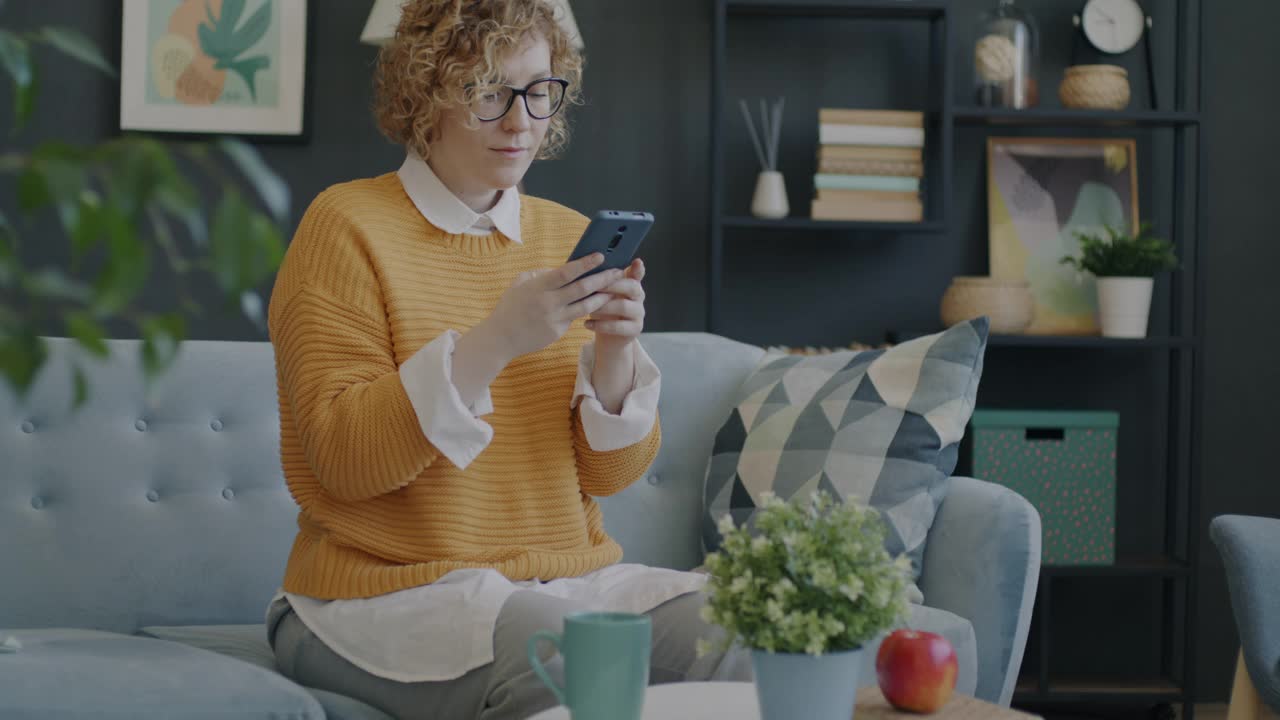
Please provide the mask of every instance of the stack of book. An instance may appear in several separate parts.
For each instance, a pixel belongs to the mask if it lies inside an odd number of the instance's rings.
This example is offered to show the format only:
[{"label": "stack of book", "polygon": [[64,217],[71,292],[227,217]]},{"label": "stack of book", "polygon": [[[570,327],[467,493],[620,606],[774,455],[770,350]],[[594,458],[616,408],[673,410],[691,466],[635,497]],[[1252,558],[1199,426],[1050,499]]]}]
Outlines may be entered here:
[{"label": "stack of book", "polygon": [[883,110],[858,110],[825,108],[819,110],[819,131],[818,172],[814,177],[815,195],[811,208],[811,217],[819,220],[920,222],[923,218],[923,207],[920,197],[920,187],[923,176],[924,125],[922,112]]}]

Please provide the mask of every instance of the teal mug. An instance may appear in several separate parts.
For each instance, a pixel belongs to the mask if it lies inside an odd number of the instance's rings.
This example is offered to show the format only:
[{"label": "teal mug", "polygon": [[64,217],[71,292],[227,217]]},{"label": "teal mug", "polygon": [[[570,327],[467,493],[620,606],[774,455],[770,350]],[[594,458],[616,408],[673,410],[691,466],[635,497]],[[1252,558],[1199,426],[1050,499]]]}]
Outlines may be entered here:
[{"label": "teal mug", "polygon": [[[563,635],[544,630],[536,632],[527,642],[527,656],[534,671],[569,711],[573,720],[639,720],[649,676],[651,641],[651,622],[648,615],[610,612],[578,612],[565,616]],[[552,643],[563,657],[565,686],[561,687],[555,683],[538,657],[538,643],[543,640]]]}]

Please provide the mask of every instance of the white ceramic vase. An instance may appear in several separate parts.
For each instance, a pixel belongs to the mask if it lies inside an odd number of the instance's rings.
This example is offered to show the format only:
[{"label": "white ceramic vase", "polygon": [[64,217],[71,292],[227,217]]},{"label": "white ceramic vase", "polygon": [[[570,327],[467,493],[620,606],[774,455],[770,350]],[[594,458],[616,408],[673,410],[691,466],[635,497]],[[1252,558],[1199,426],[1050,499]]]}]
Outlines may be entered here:
[{"label": "white ceramic vase", "polygon": [[783,175],[779,171],[771,170],[761,171],[758,176],[752,201],[751,210],[753,215],[759,218],[776,219],[786,217],[789,212],[789,208]]},{"label": "white ceramic vase", "polygon": [[1153,290],[1153,277],[1099,277],[1097,281],[1099,317],[1103,337],[1133,339],[1146,337]]}]

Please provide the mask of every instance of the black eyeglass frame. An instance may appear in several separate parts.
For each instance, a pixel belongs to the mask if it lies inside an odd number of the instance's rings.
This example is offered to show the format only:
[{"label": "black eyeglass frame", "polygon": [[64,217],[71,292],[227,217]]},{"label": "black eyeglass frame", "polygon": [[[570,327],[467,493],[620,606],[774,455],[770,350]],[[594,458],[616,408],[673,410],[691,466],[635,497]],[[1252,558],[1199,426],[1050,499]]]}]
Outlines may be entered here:
[{"label": "black eyeglass frame", "polygon": [[[527,113],[532,119],[545,120],[554,116],[563,105],[564,97],[570,82],[560,77],[550,77],[533,80],[522,89],[506,86],[512,92],[502,112],[491,118],[482,118],[472,110],[472,114],[481,122],[494,122],[503,118],[510,110],[517,96],[521,97]],[[527,95],[532,86],[546,82],[553,82],[560,85],[562,89],[562,94],[554,109],[548,114],[544,116],[535,115],[529,106]]]}]

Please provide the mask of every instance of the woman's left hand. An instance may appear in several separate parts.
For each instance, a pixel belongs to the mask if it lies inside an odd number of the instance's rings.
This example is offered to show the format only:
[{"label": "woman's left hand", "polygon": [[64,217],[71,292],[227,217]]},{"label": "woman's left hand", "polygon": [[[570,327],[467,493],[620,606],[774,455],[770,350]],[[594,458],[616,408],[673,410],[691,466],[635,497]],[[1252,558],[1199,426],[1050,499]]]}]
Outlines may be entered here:
[{"label": "woman's left hand", "polygon": [[622,351],[643,332],[645,315],[645,293],[642,283],[646,271],[642,260],[636,259],[630,265],[621,279],[599,292],[613,296],[605,305],[589,316],[585,326],[596,333],[596,352]]}]

